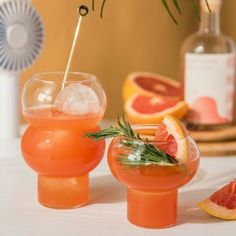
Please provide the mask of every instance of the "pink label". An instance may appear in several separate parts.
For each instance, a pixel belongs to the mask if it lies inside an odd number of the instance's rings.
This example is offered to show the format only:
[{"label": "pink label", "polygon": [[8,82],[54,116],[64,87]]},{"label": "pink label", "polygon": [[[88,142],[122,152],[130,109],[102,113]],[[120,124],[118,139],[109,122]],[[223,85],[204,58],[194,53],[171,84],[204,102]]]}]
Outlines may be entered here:
[{"label": "pink label", "polygon": [[233,53],[219,54],[197,54],[187,53],[185,60],[185,90],[184,94],[186,102],[190,105],[190,110],[187,119],[189,122],[199,124],[223,124],[233,121],[234,94],[235,74],[235,57]]}]

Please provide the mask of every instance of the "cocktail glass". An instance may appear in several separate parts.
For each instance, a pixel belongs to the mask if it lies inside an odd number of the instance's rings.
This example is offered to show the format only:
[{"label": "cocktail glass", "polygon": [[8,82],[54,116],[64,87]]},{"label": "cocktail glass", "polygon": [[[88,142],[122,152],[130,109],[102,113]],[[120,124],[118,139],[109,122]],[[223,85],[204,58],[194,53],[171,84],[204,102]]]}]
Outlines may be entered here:
[{"label": "cocktail glass", "polygon": [[69,73],[67,81],[63,84],[64,73],[56,72],[33,75],[25,85],[23,89],[22,98],[23,114],[29,125],[23,136],[21,145],[23,157],[29,166],[38,173],[38,199],[41,204],[48,207],[57,208],[72,208],[81,206],[87,203],[89,192],[89,178],[88,173],[98,165],[102,158],[104,153],[105,145],[104,141],[95,142],[88,138],[84,137],[85,133],[93,131],[100,131],[99,124],[104,114],[106,106],[106,98],[103,90],[96,77],[90,74],[82,73]]},{"label": "cocktail glass", "polygon": [[[133,129],[145,138],[141,141],[142,145],[137,145],[136,149],[129,148],[125,143],[133,142],[133,140],[125,137],[115,137],[110,144],[108,151],[108,162],[111,172],[119,181],[127,186],[127,216],[129,221],[134,224],[142,227],[151,228],[163,228],[175,225],[177,213],[177,204],[178,188],[189,182],[195,174],[199,165],[199,152],[195,142],[190,135],[178,140],[173,141],[173,140],[162,142],[156,142],[151,138],[156,127],[152,125],[147,125],[143,126],[134,126]],[[172,147],[176,145],[187,153],[187,159],[176,164],[169,165],[151,164],[137,164],[135,163],[141,159],[141,155],[144,151],[144,144],[152,145],[160,148]]]}]

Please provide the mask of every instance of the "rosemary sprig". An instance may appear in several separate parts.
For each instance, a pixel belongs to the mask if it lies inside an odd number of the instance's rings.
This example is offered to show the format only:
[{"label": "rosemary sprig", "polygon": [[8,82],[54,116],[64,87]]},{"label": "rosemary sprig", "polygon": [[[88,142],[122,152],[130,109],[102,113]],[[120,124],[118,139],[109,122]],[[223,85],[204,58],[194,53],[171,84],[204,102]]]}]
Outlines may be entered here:
[{"label": "rosemary sprig", "polygon": [[145,143],[140,137],[139,134],[135,134],[131,127],[131,126],[124,116],[122,116],[122,121],[118,116],[117,123],[117,127],[112,126],[108,128],[98,132],[85,134],[85,136],[98,140],[120,136],[125,138],[120,139],[120,144],[124,146],[124,150],[122,150],[122,153],[119,153],[117,158],[120,163],[131,166],[137,166],[135,167],[154,164],[165,165],[173,165],[178,163],[178,161],[157,147],[150,143],[146,139]]},{"label": "rosemary sprig", "polygon": [[179,163],[172,157],[163,151],[159,149],[152,144],[148,143],[149,142],[145,143],[144,142],[140,140],[123,139],[119,142],[125,147],[125,153],[128,153],[126,154],[120,154],[120,157],[118,157],[118,161],[123,164],[129,164],[134,166],[138,166],[154,164],[165,165],[171,165]]},{"label": "rosemary sprig", "polygon": [[108,128],[98,132],[90,133],[88,133],[84,136],[92,138],[96,140],[99,140],[113,137],[122,136],[129,138],[136,139],[140,139],[139,135],[136,135],[133,131],[130,124],[127,121],[125,117],[126,116],[122,116],[122,120],[120,120],[119,116],[117,119],[117,127],[111,126]]}]

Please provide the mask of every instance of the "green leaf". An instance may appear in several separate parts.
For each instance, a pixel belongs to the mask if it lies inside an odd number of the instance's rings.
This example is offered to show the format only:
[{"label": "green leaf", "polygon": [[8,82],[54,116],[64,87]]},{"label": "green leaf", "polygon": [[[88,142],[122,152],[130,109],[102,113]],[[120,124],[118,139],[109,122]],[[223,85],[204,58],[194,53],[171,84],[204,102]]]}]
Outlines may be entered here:
[{"label": "green leaf", "polygon": [[103,0],[100,13],[101,18],[103,18],[103,14],[104,8],[106,1],[107,0]]},{"label": "green leaf", "polygon": [[201,21],[201,20],[198,7],[196,2],[194,1],[196,0],[189,0],[193,9],[194,12],[198,20]]},{"label": "green leaf", "polygon": [[85,138],[86,136],[95,140],[100,140],[104,139],[119,136],[123,138],[118,142],[124,146],[126,153],[122,152],[119,156],[119,162],[124,164],[128,164],[137,166],[153,164],[167,165],[171,165],[178,164],[177,160],[160,149],[155,145],[151,144],[148,140],[145,141],[141,140],[140,136],[133,131],[131,125],[126,119],[124,115],[123,115],[121,120],[118,116],[117,121],[117,127],[112,126],[108,128],[102,130],[98,132],[85,134]]},{"label": "green leaf", "polygon": [[170,10],[170,9],[166,0],[162,0],[162,2],[165,8],[172,19],[177,26],[178,24],[178,23],[174,16]]},{"label": "green leaf", "polygon": [[176,8],[180,15],[181,14],[182,14],[179,4],[177,0],[172,0],[172,1]]},{"label": "green leaf", "polygon": [[207,6],[209,12],[211,13],[211,10],[209,4],[207,0],[205,0],[205,2]]},{"label": "green leaf", "polygon": [[126,119],[123,113],[122,117],[125,129],[129,131],[129,136],[133,138],[137,138],[136,137],[132,129],[130,124],[129,123]]},{"label": "green leaf", "polygon": [[92,0],[92,9],[94,12],[95,8],[95,0]]}]

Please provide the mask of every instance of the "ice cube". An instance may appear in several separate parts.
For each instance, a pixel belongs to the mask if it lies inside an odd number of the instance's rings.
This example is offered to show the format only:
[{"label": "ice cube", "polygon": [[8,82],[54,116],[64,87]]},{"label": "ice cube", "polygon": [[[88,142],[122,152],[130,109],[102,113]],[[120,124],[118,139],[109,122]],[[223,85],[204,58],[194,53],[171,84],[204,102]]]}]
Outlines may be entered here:
[{"label": "ice cube", "polygon": [[94,91],[94,90],[89,87],[89,86],[81,84],[82,83],[74,83],[67,86],[61,91],[59,93],[56,98],[55,103],[57,107],[58,110],[64,113],[74,115],[84,115],[90,113],[99,113],[100,109],[101,109],[98,97]]}]

